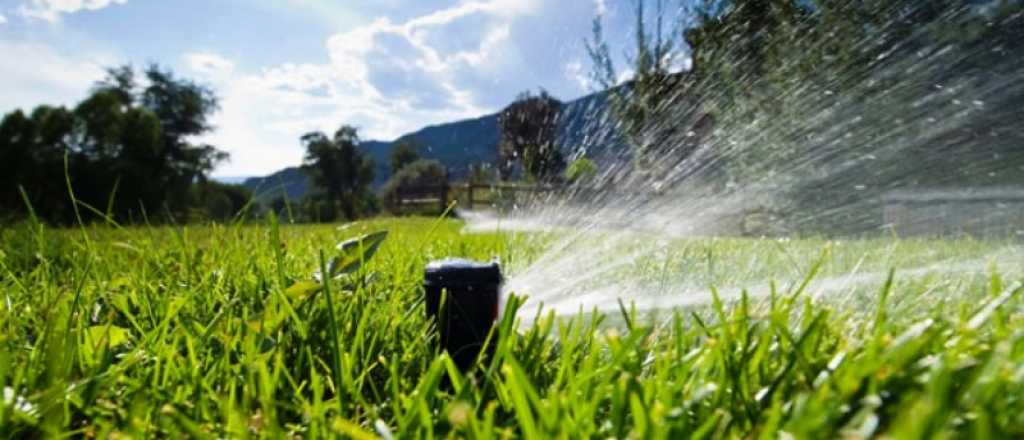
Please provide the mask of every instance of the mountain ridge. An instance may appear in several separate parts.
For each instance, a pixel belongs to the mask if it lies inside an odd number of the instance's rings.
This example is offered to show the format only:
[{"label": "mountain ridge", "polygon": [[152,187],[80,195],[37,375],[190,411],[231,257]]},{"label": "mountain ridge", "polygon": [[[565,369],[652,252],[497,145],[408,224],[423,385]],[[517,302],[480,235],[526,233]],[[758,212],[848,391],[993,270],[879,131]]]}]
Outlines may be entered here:
[{"label": "mountain ridge", "polygon": [[[492,164],[497,163],[500,132],[498,121],[499,112],[495,112],[477,117],[449,122],[429,125],[390,141],[371,140],[361,141],[360,148],[374,161],[375,177],[372,185],[374,190],[379,189],[391,175],[389,160],[392,146],[399,142],[408,141],[414,145],[422,158],[437,160],[448,168],[452,180],[461,180],[468,176],[470,165],[483,163]],[[607,92],[597,92],[564,103],[559,117],[558,143],[567,157],[573,158],[584,154],[591,157],[600,156],[621,144],[621,137],[613,130],[614,124],[605,124],[608,116]],[[268,202],[276,198],[285,196],[293,200],[298,200],[308,193],[312,186],[308,179],[296,165],[262,177],[250,177],[241,184],[253,191],[260,202]]]}]

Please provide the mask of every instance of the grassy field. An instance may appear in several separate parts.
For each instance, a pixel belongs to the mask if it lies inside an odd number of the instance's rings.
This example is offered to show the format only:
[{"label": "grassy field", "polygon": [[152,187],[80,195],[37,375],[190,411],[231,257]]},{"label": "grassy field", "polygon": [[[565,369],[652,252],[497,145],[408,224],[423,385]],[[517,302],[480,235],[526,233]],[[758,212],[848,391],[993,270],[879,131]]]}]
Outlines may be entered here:
[{"label": "grassy field", "polygon": [[[543,246],[558,239],[550,234],[462,233],[459,222],[402,218],[341,226],[217,226],[119,229],[111,226],[56,230],[25,224],[0,230],[0,327],[0,435],[5,437],[76,436],[103,438],[149,436],[238,437],[697,438],[942,438],[1021,438],[1024,434],[1024,328],[1020,245],[968,240],[857,240],[679,239],[663,249],[601,272],[609,281],[635,275],[638,284],[705,286],[703,303],[650,315],[624,303],[607,313],[538,319],[532,325],[514,326],[518,300],[506,307],[492,360],[464,377],[432,344],[434,333],[425,315],[420,286],[424,263],[442,257],[500,258],[513,273],[530,274],[532,261],[544,261]],[[336,243],[378,229],[390,232],[378,253],[349,275],[309,290],[312,274],[334,256]],[[871,274],[834,295],[820,287],[851,273]]]}]

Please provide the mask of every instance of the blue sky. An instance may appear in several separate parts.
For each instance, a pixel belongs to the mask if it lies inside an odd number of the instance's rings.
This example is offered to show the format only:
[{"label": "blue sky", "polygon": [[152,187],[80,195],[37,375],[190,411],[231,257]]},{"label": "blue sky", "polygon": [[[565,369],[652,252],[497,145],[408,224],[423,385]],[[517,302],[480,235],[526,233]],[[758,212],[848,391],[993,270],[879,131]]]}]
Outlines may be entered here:
[{"label": "blue sky", "polygon": [[204,139],[231,153],[232,160],[215,170],[217,176],[261,175],[301,162],[300,134],[313,130],[331,131],[346,122],[360,127],[364,138],[388,140],[424,126],[495,112],[524,90],[543,87],[562,100],[572,99],[591,91],[587,79],[590,66],[583,44],[595,16],[602,14],[612,41],[629,41],[629,1],[607,0],[0,0],[0,111],[31,107],[41,103],[74,105],[103,74],[103,66],[156,62],[213,87],[221,98],[221,109],[214,119],[218,129]]}]

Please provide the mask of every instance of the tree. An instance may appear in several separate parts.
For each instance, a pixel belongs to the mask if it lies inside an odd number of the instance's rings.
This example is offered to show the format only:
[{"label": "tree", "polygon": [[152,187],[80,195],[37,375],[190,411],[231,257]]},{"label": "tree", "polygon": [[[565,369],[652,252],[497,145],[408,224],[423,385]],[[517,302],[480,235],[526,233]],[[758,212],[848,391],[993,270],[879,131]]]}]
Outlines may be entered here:
[{"label": "tree", "polygon": [[778,63],[798,61],[792,57],[780,57],[782,48],[800,42],[794,29],[805,29],[798,24],[806,21],[811,12],[795,0],[734,0],[725,4],[719,0],[704,0],[695,4],[692,10],[696,18],[695,24],[684,31],[685,40],[691,48],[694,68],[699,71],[703,69],[716,74],[728,74],[731,80],[747,79],[755,81],[767,75]]},{"label": "tree", "polygon": [[594,19],[591,39],[585,43],[594,68],[592,75],[595,83],[607,92],[609,106],[617,128],[629,142],[636,170],[652,176],[663,173],[679,162],[688,158],[697,148],[703,138],[690,134],[699,123],[709,121],[706,111],[693,89],[693,78],[681,68],[687,55],[677,37],[688,24],[683,20],[669,26],[674,30],[666,31],[666,21],[671,21],[673,17],[667,17],[663,0],[656,0],[652,23],[645,10],[645,0],[636,0],[634,14],[634,44],[628,60],[632,64],[628,70],[632,77],[624,81],[613,60],[602,31],[601,16]]},{"label": "tree", "polygon": [[27,196],[28,202],[40,217],[51,220],[66,219],[69,209],[66,193],[62,180],[53,177],[62,175],[63,158],[69,144],[72,118],[69,111],[62,107],[40,106],[28,116],[19,109],[7,114],[0,123],[0,208],[7,213],[25,213],[26,207],[22,195]]},{"label": "tree", "polygon": [[218,108],[218,99],[212,90],[191,81],[175,78],[172,72],[163,69],[156,65],[151,65],[144,71],[148,84],[142,92],[140,99],[144,107],[156,115],[161,124],[161,136],[167,162],[163,164],[167,184],[178,187],[189,185],[197,178],[204,178],[220,162],[227,159],[227,154],[207,144],[193,144],[191,140],[214,129],[209,119]]},{"label": "tree", "polygon": [[110,67],[106,69],[107,77],[97,83],[94,87],[94,92],[106,92],[113,93],[125,105],[135,105],[137,98],[137,91],[138,85],[134,68],[130,65],[121,65],[123,66]]},{"label": "tree", "polygon": [[550,96],[544,90],[538,95],[534,95],[529,92],[524,92],[499,114],[499,124],[501,131],[501,138],[499,142],[499,156],[502,161],[502,175],[506,178],[514,162],[520,161],[529,176],[538,181],[549,181],[559,179],[566,163],[556,142],[559,113],[562,103]]},{"label": "tree", "polygon": [[[1021,90],[1016,80],[1024,68],[1020,54],[1022,4],[1019,0],[991,1],[983,8],[960,1],[871,0],[856,2],[841,0],[707,0],[696,2],[695,19],[682,27],[694,60],[687,80],[668,88],[667,95],[695,96],[715,119],[711,143],[721,154],[680,169],[700,171],[721,167],[730,183],[768,185],[785,192],[775,203],[790,203],[793,211],[829,213],[815,216],[815,221],[840,214],[854,216],[858,200],[878,199],[888,189],[905,186],[992,183],[1020,173],[1023,155],[1014,121],[1022,119]],[[626,85],[619,94],[628,105],[621,124],[648,134],[650,128],[672,120],[646,110],[644,99],[652,95]],[[653,114],[655,124],[634,124],[627,118],[647,119]]]},{"label": "tree", "polygon": [[125,66],[108,69],[108,77],[95,85],[88,97],[71,110],[61,107],[39,106],[28,116],[19,110],[6,115],[0,123],[0,160],[17,166],[7,170],[0,168],[0,208],[19,211],[25,207],[18,187],[24,188],[30,204],[40,217],[60,224],[77,221],[64,180],[65,162],[76,200],[92,209],[80,209],[85,220],[100,212],[117,220],[142,220],[144,215],[184,214],[197,202],[191,195],[193,185],[204,180],[213,167],[228,156],[211,145],[194,144],[194,138],[211,130],[209,118],[217,108],[216,97],[211,90],[187,80],[175,78],[172,73],[153,65],[145,70],[146,81],[143,87],[138,84],[133,67]]},{"label": "tree", "polygon": [[407,165],[417,161],[420,157],[418,150],[412,141],[407,139],[396,141],[392,148],[390,158],[391,171],[393,175],[398,172]]},{"label": "tree", "polygon": [[310,175],[315,185],[322,189],[330,199],[339,204],[346,217],[351,220],[357,218],[360,202],[366,199],[368,185],[374,178],[373,161],[359,150],[359,140],[357,128],[343,124],[331,138],[321,132],[312,132],[302,136],[301,141],[306,151],[302,169]]}]

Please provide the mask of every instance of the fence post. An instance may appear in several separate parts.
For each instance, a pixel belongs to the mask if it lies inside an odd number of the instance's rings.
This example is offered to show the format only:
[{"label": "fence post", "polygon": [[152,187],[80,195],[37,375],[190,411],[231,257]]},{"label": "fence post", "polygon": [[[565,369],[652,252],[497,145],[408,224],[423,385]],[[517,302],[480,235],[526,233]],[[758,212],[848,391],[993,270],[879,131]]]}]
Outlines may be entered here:
[{"label": "fence post", "polygon": [[474,191],[475,187],[473,183],[466,183],[467,193],[467,209],[473,210],[475,206]]},{"label": "fence post", "polygon": [[440,212],[444,213],[448,206],[448,196],[449,188],[447,183],[441,185],[439,197],[440,207]]},{"label": "fence post", "polygon": [[397,213],[401,213],[404,202],[403,189],[402,185],[397,185],[395,192],[395,205]]}]

